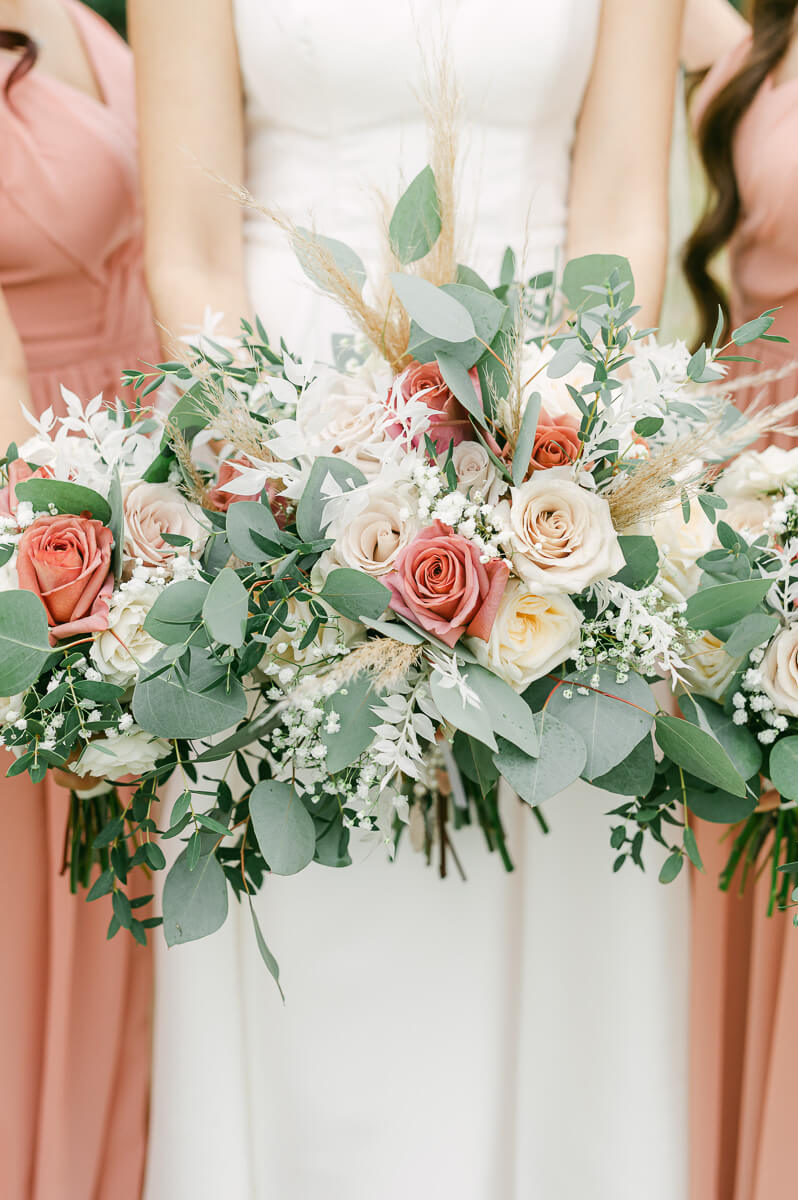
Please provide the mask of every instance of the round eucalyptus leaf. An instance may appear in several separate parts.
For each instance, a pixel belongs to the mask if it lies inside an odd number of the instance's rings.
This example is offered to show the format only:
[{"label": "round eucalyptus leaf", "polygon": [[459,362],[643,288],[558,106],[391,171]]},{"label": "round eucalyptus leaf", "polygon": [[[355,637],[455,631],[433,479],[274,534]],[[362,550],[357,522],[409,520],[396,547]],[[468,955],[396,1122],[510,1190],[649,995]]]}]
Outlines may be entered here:
[{"label": "round eucalyptus leaf", "polygon": [[270,780],[258,783],[251,793],[249,805],[252,824],[260,849],[271,871],[278,875],[292,875],[304,869],[314,858],[316,838],[313,819],[292,787],[287,783]]},{"label": "round eucalyptus leaf", "polygon": [[166,877],[163,894],[163,924],[166,941],[169,946],[196,940],[210,935],[220,928],[226,919],[228,908],[227,883],[222,869],[213,854],[208,854],[191,869],[185,850],[177,859]]}]

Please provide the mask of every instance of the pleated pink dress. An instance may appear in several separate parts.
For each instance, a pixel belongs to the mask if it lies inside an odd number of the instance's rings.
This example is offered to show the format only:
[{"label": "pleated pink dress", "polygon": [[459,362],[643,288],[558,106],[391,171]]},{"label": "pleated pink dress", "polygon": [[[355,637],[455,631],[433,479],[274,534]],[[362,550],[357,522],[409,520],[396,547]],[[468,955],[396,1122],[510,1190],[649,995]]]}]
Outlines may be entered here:
[{"label": "pleated pink dress", "polygon": [[[151,955],[123,933],[107,943],[108,903],[72,896],[61,869],[69,793],[55,786],[33,785],[24,777],[0,781],[0,1197],[4,1200],[135,1200],[140,1195],[146,1144],[150,1046]],[[146,294],[142,262],[142,220],[138,199],[132,58],[123,41],[102,21],[75,0],[66,0],[95,71],[102,103],[35,68],[3,99],[2,86],[14,60],[0,55],[0,285],[25,348],[35,408],[60,407],[60,382],[84,398],[119,392],[119,371],[143,361],[159,361],[158,341]]]},{"label": "pleated pink dress", "polygon": [[[728,855],[729,841],[721,842],[722,827],[700,822],[698,839],[707,874],[693,873],[693,906],[691,1034],[691,1200],[769,1200],[798,1192],[795,1141],[795,1081],[798,1046],[798,933],[788,912],[766,917],[768,873],[742,896],[719,893],[716,882]],[[742,204],[741,219],[729,248],[732,277],[732,315],[735,326],[780,304],[773,331],[791,339],[791,344],[757,343],[749,348],[762,362],[760,366],[740,364],[735,373],[776,370],[784,373],[764,388],[765,399],[772,404],[798,394],[798,368],[789,365],[798,352],[798,79],[779,84],[768,78],[742,120],[735,141],[735,164]],[[747,40],[712,69],[696,99],[700,110],[738,69],[748,50]],[[760,385],[741,392],[735,402],[748,406],[764,392]],[[798,445],[796,438],[781,439],[785,446]]]}]

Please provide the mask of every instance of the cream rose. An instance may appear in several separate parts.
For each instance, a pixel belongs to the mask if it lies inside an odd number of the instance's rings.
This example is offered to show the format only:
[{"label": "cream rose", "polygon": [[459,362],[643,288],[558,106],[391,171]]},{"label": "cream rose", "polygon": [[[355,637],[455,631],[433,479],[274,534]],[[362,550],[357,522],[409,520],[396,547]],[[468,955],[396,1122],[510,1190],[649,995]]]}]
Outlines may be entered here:
[{"label": "cream rose", "polygon": [[109,607],[109,628],[97,636],[92,643],[90,655],[96,667],[106,681],[125,688],[134,681],[138,672],[137,663],[145,663],[161,648],[161,644],[143,629],[143,624],[150,609],[162,591],[158,587],[135,578],[126,583],[113,595]]},{"label": "cream rose", "polygon": [[764,495],[779,491],[788,483],[798,482],[798,446],[787,449],[772,445],[761,451],[748,451],[739,455],[722,474],[716,485],[716,491],[728,501]]},{"label": "cream rose", "polygon": [[582,614],[567,595],[539,595],[531,591],[520,580],[510,579],[504,592],[487,643],[474,638],[468,640],[468,644],[480,662],[519,691],[563,662],[575,653],[579,645]]},{"label": "cream rose", "polygon": [[727,654],[721,641],[710,633],[706,632],[703,636],[690,643],[684,658],[685,664],[682,674],[690,690],[716,701],[722,700],[730,683],[742,660]]},{"label": "cream rose", "polygon": [[779,631],[772,640],[759,669],[761,680],[761,688],[772,701],[779,712],[793,716],[798,716],[798,624]]},{"label": "cream rose", "polygon": [[463,440],[453,448],[452,462],[458,481],[458,490],[467,496],[474,496],[478,493],[486,503],[495,504],[500,494],[505,488],[487,451],[479,442]]},{"label": "cream rose", "polygon": [[[128,488],[124,500],[125,528],[125,555],[131,559],[141,559],[145,566],[168,568],[176,556],[198,556],[203,550],[208,535],[200,522],[201,510],[183,497],[171,484],[138,482]],[[191,545],[183,547],[173,547],[163,539],[163,534],[183,536],[191,539]]]},{"label": "cream rose", "polygon": [[130,775],[138,776],[150,771],[158,760],[168,754],[171,748],[170,744],[135,726],[123,733],[109,730],[85,746],[79,759],[69,767],[76,774],[82,777],[89,776],[111,780]]},{"label": "cream rose", "polygon": [[730,503],[726,510],[721,510],[718,515],[720,520],[724,521],[734,529],[750,539],[755,539],[767,532],[766,525],[772,513],[772,506],[768,501],[754,497],[744,497]]},{"label": "cream rose", "polygon": [[384,395],[390,385],[390,376],[382,375],[367,366],[355,375],[347,376],[331,371],[323,373],[312,382],[299,399],[296,412],[296,424],[303,441],[303,452],[338,454],[361,467],[370,478],[379,468],[379,455],[368,451],[369,446],[375,448],[387,440],[385,425],[386,413]]},{"label": "cream rose", "polygon": [[609,578],[621,570],[625,562],[611,518],[609,507],[603,498],[550,471],[538,472],[520,487],[512,489],[509,507],[504,501],[499,507],[507,528],[507,541],[515,572],[535,591],[540,593],[563,592],[576,594],[600,579]]},{"label": "cream rose", "polygon": [[689,522],[685,522],[680,505],[676,505],[659,515],[654,522],[652,532],[660,552],[660,572],[658,582],[666,599],[672,603],[683,603],[697,590],[702,572],[696,561],[712,548],[715,540],[715,528],[697,502],[692,502]]},{"label": "cream rose", "polygon": [[335,544],[323,557],[318,566],[324,575],[337,566],[355,568],[375,577],[384,575],[394,568],[398,554],[406,547],[422,526],[412,513],[412,494],[408,484],[399,484],[394,488],[374,487],[355,494],[340,516],[332,522],[327,535],[335,539]]}]

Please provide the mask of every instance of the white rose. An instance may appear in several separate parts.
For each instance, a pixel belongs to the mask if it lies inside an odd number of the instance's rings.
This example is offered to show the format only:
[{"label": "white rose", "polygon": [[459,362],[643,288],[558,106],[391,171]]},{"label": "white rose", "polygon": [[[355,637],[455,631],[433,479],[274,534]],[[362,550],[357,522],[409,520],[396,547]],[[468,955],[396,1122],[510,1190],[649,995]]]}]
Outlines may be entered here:
[{"label": "white rose", "polygon": [[303,453],[322,454],[327,453],[338,454],[359,466],[369,478],[379,470],[380,457],[375,448],[386,441],[386,399],[390,389],[391,375],[384,376],[367,366],[355,375],[348,376],[332,371],[323,372],[308,387],[297,402],[296,425],[303,442]]},{"label": "white rose", "polygon": [[773,702],[778,711],[791,716],[798,716],[798,624],[778,632],[771,642],[759,669],[762,690]]},{"label": "white rose", "polygon": [[390,489],[382,487],[365,488],[353,494],[351,502],[343,508],[342,515],[331,523],[326,535],[335,539],[335,545],[327,551],[318,565],[324,576],[336,566],[351,567],[378,578],[394,568],[397,556],[409,543],[422,526],[413,513],[412,492],[408,485],[401,483]]},{"label": "white rose", "polygon": [[771,516],[772,506],[767,501],[754,497],[745,497],[730,503],[727,509],[719,511],[718,518],[748,538],[754,540],[766,532],[766,524]]},{"label": "white rose", "polygon": [[785,484],[798,480],[798,446],[788,449],[772,445],[761,451],[749,451],[738,455],[723,473],[716,485],[717,492],[728,501],[750,497],[760,496],[781,490]]},{"label": "white rose", "polygon": [[494,504],[505,487],[484,446],[478,442],[465,440],[454,447],[452,457],[453,466],[457,476],[458,490],[467,496],[479,493],[485,503]]},{"label": "white rose", "polygon": [[532,592],[520,580],[510,579],[504,592],[488,641],[469,639],[469,644],[479,661],[519,691],[563,662],[575,653],[579,645],[582,614],[569,597],[564,595],[541,596]]},{"label": "white rose", "polygon": [[685,664],[682,674],[690,690],[716,701],[722,701],[729,685],[742,660],[726,653],[723,643],[708,631],[700,638],[690,643],[685,658]]},{"label": "white rose", "polygon": [[[141,559],[146,567],[168,567],[176,556],[200,556],[208,535],[200,523],[201,509],[184,498],[177,488],[169,484],[138,482],[127,489],[124,500],[125,526],[125,553],[128,558]],[[191,541],[189,546],[172,547],[162,537],[166,534],[188,537]]]},{"label": "white rose", "polygon": [[610,578],[623,568],[625,562],[611,518],[609,507],[603,498],[550,471],[540,471],[520,487],[512,489],[508,515],[506,501],[498,507],[508,527],[507,539],[515,572],[535,591],[540,593],[563,592],[577,594],[600,579]]},{"label": "white rose", "polygon": [[689,522],[685,522],[680,504],[668,509],[659,515],[654,522],[652,532],[660,553],[660,571],[658,582],[666,598],[672,603],[683,603],[697,590],[702,572],[696,561],[712,548],[715,540],[715,528],[697,502],[692,502]]},{"label": "white rose", "polygon": [[82,777],[91,775],[99,778],[116,779],[129,775],[137,776],[149,772],[158,760],[168,754],[171,748],[169,743],[135,726],[123,733],[109,730],[85,746],[79,759],[69,767],[75,773]]},{"label": "white rose", "polygon": [[91,646],[90,655],[105,681],[125,688],[134,681],[138,674],[138,663],[146,663],[161,648],[161,644],[143,629],[143,622],[162,590],[153,585],[135,578],[122,585],[112,597],[109,607],[109,624],[107,629],[96,636]]}]

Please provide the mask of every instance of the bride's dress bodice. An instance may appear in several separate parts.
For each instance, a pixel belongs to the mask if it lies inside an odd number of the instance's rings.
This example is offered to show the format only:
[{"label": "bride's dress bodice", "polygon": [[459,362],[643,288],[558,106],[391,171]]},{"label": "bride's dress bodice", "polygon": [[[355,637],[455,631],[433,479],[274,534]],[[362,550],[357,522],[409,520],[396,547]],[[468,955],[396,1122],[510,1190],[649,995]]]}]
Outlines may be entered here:
[{"label": "bride's dress bodice", "polygon": [[[261,0],[234,0],[245,99],[247,182],[256,199],[351,245],[371,267],[379,260],[379,191],[394,202],[403,187],[427,162],[427,133],[422,112],[423,66],[446,43],[463,100],[461,212],[468,249],[466,261],[495,283],[504,247],[525,248],[529,270],[550,268],[565,236],[570,162],[575,127],[595,50],[600,0],[390,0],[291,0],[290,5]],[[281,234],[260,217],[248,215],[246,236],[251,295],[270,332],[303,338],[309,323],[341,328],[342,320],[329,304],[320,308],[303,279]]]}]

